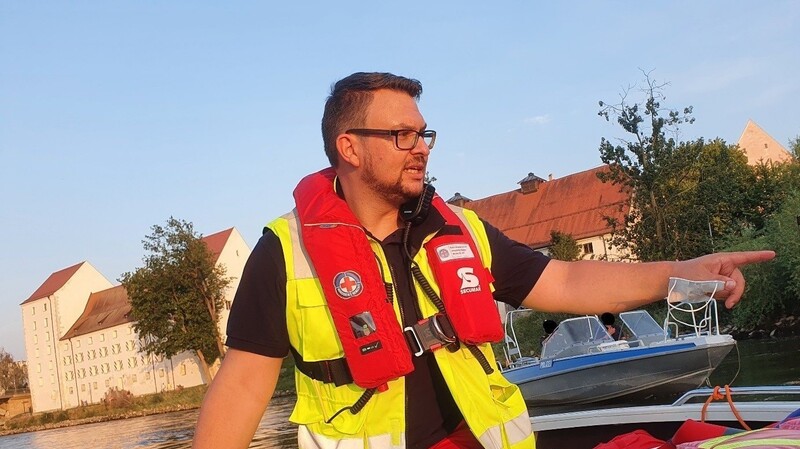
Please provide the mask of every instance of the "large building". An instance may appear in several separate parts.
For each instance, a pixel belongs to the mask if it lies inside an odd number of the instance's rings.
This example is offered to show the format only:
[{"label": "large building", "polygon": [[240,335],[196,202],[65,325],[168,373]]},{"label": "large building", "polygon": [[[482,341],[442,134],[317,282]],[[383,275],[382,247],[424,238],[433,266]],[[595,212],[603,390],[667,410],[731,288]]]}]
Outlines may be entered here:
[{"label": "large building", "polygon": [[601,182],[596,174],[607,169],[606,165],[556,179],[543,179],[531,173],[519,182],[519,189],[476,200],[469,200],[459,195],[447,201],[473,210],[481,217],[511,238],[546,254],[551,243],[551,230],[571,235],[581,248],[580,258],[592,259],[619,260],[624,255],[609,246],[612,229],[605,217],[612,217],[622,224],[630,206],[630,194],[621,191],[618,185]]},{"label": "large building", "polygon": [[[51,274],[37,290],[21,304],[33,412],[41,412],[100,402],[110,388],[124,389],[138,395],[198,385],[205,382],[196,355],[190,352],[185,352],[168,359],[144,355],[139,352],[140,341],[129,315],[131,309],[125,289],[120,285],[115,286],[86,261]],[[219,328],[224,332],[231,303],[250,250],[239,232],[234,227],[203,238],[218,265],[223,265],[232,281],[225,293],[225,306],[220,315]]]},{"label": "large building", "polygon": [[768,163],[780,163],[790,161],[792,158],[791,154],[777,141],[752,120],[749,119],[737,143],[740,148],[747,156],[749,165],[755,165],[761,162]]}]

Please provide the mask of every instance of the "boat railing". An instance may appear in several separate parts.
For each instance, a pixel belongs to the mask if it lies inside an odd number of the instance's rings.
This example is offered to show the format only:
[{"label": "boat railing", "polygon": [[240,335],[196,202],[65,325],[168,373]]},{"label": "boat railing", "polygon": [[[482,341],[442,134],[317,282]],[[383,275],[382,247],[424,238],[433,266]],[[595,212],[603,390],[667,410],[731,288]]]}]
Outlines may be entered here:
[{"label": "boat railing", "polygon": [[[797,397],[796,400],[800,400],[800,386],[777,385],[779,386],[753,386],[729,387],[730,393],[737,398],[741,397],[774,396],[788,396]],[[672,405],[677,406],[683,405],[694,399],[705,399],[714,393],[714,389],[708,388],[699,388],[687,392],[674,401]]]},{"label": "boat railing", "polygon": [[[693,281],[680,278],[670,277],[668,293],[666,300],[667,306],[667,316],[664,323],[665,334],[676,338],[686,336],[720,335],[717,302],[713,296],[724,288],[724,283],[720,281]],[[689,330],[688,334],[681,334],[681,326]]]}]

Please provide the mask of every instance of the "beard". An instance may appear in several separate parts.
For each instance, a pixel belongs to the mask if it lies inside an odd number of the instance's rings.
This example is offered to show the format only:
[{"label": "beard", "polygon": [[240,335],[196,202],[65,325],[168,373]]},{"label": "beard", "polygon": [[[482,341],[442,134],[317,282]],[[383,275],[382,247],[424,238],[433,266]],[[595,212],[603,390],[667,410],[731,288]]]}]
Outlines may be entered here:
[{"label": "beard", "polygon": [[[396,179],[392,180],[381,179],[377,175],[378,171],[375,167],[371,159],[366,162],[361,178],[363,182],[371,188],[375,192],[388,201],[399,205],[416,198],[421,194],[423,185],[422,184],[411,186],[404,185],[403,180],[403,171],[399,173]],[[415,161],[419,163],[424,163],[424,161]]]}]

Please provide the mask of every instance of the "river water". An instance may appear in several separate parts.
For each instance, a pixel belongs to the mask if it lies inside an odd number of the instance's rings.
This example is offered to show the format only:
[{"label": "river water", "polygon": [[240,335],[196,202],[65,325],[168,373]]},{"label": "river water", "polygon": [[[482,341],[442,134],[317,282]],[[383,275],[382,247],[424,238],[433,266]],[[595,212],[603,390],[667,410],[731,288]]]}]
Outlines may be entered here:
[{"label": "river water", "polygon": [[[198,410],[180,412],[48,430],[0,437],[0,449],[158,449],[184,449],[190,447]],[[734,385],[775,385],[791,383],[800,384],[800,338],[749,340],[740,342],[710,379],[712,385],[730,384],[735,375]],[[280,397],[274,399],[261,421],[249,448],[277,448],[296,449],[296,427],[287,421],[294,403],[293,397]]]}]

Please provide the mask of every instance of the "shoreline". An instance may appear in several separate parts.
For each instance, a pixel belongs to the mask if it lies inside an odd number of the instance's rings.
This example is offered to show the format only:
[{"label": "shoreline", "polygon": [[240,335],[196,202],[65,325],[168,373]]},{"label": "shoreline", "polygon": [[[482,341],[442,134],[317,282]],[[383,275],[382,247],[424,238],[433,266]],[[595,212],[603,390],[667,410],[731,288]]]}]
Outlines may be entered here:
[{"label": "shoreline", "polygon": [[[119,410],[115,413],[111,412],[105,415],[99,415],[90,417],[74,419],[68,419],[50,423],[28,426],[12,429],[0,427],[0,437],[8,436],[25,433],[68,427],[134,418],[199,409],[202,401],[195,403],[177,405],[165,407],[157,407],[140,410]],[[281,390],[274,393],[273,398],[280,397],[295,396],[294,390]]]}]

